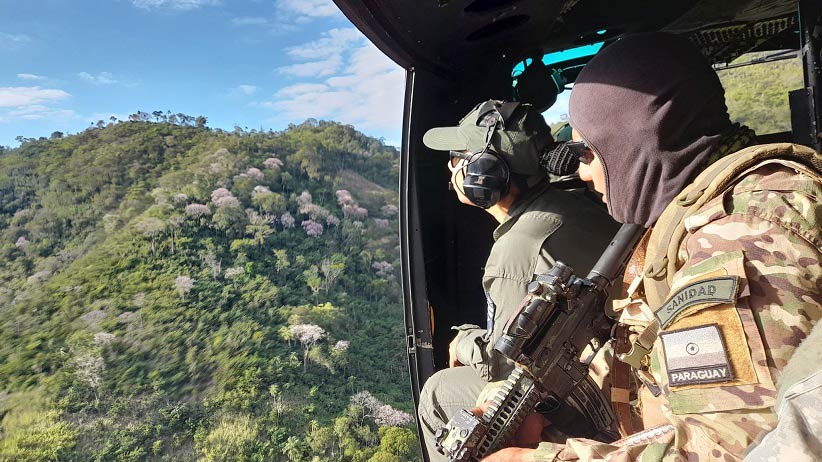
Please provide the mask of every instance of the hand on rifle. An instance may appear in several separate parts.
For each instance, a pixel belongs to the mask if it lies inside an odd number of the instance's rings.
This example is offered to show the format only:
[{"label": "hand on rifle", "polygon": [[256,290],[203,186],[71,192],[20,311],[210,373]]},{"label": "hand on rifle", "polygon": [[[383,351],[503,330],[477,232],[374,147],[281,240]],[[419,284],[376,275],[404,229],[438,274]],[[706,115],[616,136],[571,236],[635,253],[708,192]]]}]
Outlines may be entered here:
[{"label": "hand on rifle", "polygon": [[[506,447],[491,454],[482,459],[482,462],[531,462],[533,459],[532,454],[537,446],[540,442],[543,428],[551,424],[540,413],[533,413],[525,418],[513,438],[505,443]],[[472,409],[472,413],[479,418],[492,402],[488,401],[479,407]]]}]

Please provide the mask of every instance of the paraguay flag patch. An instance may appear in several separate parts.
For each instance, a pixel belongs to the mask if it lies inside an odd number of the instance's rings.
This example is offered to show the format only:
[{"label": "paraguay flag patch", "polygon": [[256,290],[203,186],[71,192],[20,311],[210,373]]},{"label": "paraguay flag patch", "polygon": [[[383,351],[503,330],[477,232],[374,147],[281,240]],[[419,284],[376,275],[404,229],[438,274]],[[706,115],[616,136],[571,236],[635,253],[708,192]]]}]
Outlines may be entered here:
[{"label": "paraguay flag patch", "polygon": [[663,345],[667,371],[670,386],[679,386],[723,382],[727,382],[734,379],[723,337],[718,325],[712,324],[661,333],[660,337]]}]

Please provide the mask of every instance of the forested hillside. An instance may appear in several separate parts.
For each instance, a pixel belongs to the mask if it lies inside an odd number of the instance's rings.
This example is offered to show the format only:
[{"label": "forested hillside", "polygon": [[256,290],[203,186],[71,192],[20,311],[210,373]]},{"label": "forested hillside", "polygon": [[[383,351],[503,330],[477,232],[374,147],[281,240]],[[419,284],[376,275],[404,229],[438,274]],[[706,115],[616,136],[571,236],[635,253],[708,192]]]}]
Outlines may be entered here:
[{"label": "forested hillside", "polygon": [[137,113],[126,122],[101,123],[77,135],[25,140],[20,148],[0,151],[0,452],[0,461],[140,461],[405,461],[419,458],[407,381],[398,273],[397,206],[398,151],[341,124],[310,121],[282,132],[228,131],[207,129],[204,118]]}]

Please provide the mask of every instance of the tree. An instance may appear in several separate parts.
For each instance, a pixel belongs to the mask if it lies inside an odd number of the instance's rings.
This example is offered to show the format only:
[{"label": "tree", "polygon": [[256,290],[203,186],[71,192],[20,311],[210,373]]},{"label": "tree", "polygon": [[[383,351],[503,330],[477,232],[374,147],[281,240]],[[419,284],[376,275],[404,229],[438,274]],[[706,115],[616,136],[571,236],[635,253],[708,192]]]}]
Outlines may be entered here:
[{"label": "tree", "polygon": [[187,276],[178,276],[175,280],[175,288],[176,290],[183,300],[185,300],[185,295],[190,292],[193,287],[194,283],[194,279]]},{"label": "tree", "polygon": [[316,298],[316,296],[323,286],[323,280],[319,276],[318,269],[314,264],[311,267],[303,272],[303,278],[306,283],[309,287]]},{"label": "tree", "polygon": [[282,453],[287,457],[289,462],[303,462],[305,458],[306,449],[303,441],[299,438],[295,436],[290,436],[283,446]]},{"label": "tree", "polygon": [[254,242],[257,243],[258,247],[261,247],[265,241],[266,237],[270,235],[273,231],[270,225],[274,219],[267,215],[261,215],[252,211],[248,214],[249,224],[245,227],[246,234],[251,236]]},{"label": "tree", "polygon": [[325,277],[325,279],[323,287],[327,293],[337,278],[341,275],[345,268],[345,259],[343,255],[339,254],[335,254],[330,258],[323,259],[321,262],[320,269]]},{"label": "tree", "polygon": [[153,217],[147,217],[142,219],[135,224],[135,228],[145,236],[151,239],[151,254],[156,255],[156,248],[155,244],[157,236],[165,230],[166,224],[163,220]]},{"label": "tree", "polygon": [[171,242],[171,251],[173,255],[175,252],[175,244],[177,235],[181,227],[185,220],[182,215],[172,215],[168,220],[168,228],[170,232]]},{"label": "tree", "polygon": [[78,355],[73,359],[76,367],[75,373],[78,379],[87,384],[93,390],[96,400],[99,401],[99,397],[98,390],[102,382],[102,374],[105,369],[105,361],[100,355],[90,351]]},{"label": "tree", "polygon": [[324,329],[319,326],[310,324],[298,324],[290,327],[290,331],[301,344],[303,348],[304,356],[304,368],[303,372],[307,371],[308,354],[310,349],[319,341],[326,337],[326,333]]},{"label": "tree", "polygon": [[285,249],[274,249],[274,255],[276,260],[275,267],[277,273],[280,273],[284,269],[288,268],[290,265],[287,252]]},{"label": "tree", "polygon": [[240,234],[241,231],[245,229],[246,215],[244,211],[240,208],[235,206],[226,206],[222,207],[218,207],[212,218],[212,223],[215,228],[224,232],[226,236]]}]

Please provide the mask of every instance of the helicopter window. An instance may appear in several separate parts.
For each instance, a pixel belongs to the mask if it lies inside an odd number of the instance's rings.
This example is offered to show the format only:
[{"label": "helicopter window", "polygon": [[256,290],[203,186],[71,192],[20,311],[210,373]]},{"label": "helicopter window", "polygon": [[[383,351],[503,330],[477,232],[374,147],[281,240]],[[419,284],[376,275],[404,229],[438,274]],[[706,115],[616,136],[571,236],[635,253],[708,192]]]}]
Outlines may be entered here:
[{"label": "helicopter window", "polygon": [[[598,52],[603,47],[604,41],[592,44],[555,52],[544,54],[541,60],[547,66],[583,57],[592,56]],[[512,78],[515,79],[533,62],[533,58],[528,58],[523,61],[521,61],[515,65],[512,71]],[[600,31],[602,34],[606,31]]]},{"label": "helicopter window", "polygon": [[747,125],[761,135],[791,131],[791,120],[788,96],[790,91],[804,87],[801,60],[797,51],[789,50],[780,52],[761,52],[745,54],[728,64],[714,66],[726,92],[726,102],[731,120]]},{"label": "helicopter window", "polygon": [[[747,53],[729,63],[718,64],[714,67],[726,92],[726,101],[731,120],[749,126],[760,135],[785,134],[791,130],[791,119],[788,97],[789,92],[804,86],[801,60],[796,50]],[[560,125],[568,120],[568,101],[573,80],[584,65],[579,59],[595,54],[601,48],[602,43],[590,45],[543,55],[542,63],[535,63],[529,58],[518,63],[514,68],[512,74],[513,91],[517,98],[540,106],[546,121],[550,125]],[[772,141],[791,141],[787,137]]]}]

